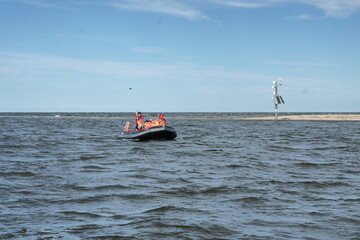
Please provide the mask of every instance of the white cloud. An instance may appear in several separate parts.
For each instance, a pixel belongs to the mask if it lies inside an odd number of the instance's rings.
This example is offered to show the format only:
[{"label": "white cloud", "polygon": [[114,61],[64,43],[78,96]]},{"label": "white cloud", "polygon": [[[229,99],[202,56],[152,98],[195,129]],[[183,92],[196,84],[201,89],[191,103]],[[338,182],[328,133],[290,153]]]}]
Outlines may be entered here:
[{"label": "white cloud", "polygon": [[161,66],[168,69],[175,66],[163,64],[129,63],[106,61],[97,61],[48,56],[16,53],[6,53],[2,52],[0,55],[0,61],[1,65],[6,67],[6,72],[0,72],[0,74],[16,74],[22,72],[26,72],[30,74],[75,74],[79,75],[84,74],[98,74],[103,75],[126,76],[130,77],[153,76],[158,76],[163,73],[158,71]]},{"label": "white cloud", "polygon": [[[66,0],[61,1],[37,0],[0,0],[3,1],[33,5],[38,7],[47,8],[66,8],[63,6],[88,5],[101,5],[130,11],[141,12],[148,12],[159,13],[184,18],[192,21],[197,20],[208,20],[209,18],[200,10],[194,6],[198,3],[209,3],[231,7],[248,8],[257,8],[275,6],[292,3],[310,5],[315,7],[324,11],[327,17],[338,18],[345,18],[349,16],[360,9],[360,0],[201,0],[190,0],[186,1],[176,0],[99,0],[78,0],[74,1]],[[298,16],[299,19],[309,19],[307,14]]]},{"label": "white cloud", "polygon": [[253,1],[247,0],[209,0],[210,2],[223,5],[235,7],[242,7],[246,8],[253,7],[261,7],[272,6],[287,3],[294,3],[310,5],[325,11],[327,17],[340,18],[345,18],[349,16],[360,9],[360,0],[257,0]]},{"label": "white cloud", "polygon": [[288,19],[303,20],[310,20],[316,18],[312,15],[308,14],[301,14],[299,15],[293,16],[291,17],[286,18]]},{"label": "white cloud", "polygon": [[300,3],[312,5],[318,8],[323,9],[328,17],[341,18],[345,18],[347,17],[356,11],[360,10],[360,1],[358,0],[292,0],[292,1]]},{"label": "white cloud", "polygon": [[190,63],[141,63],[143,62],[134,63],[107,61],[86,60],[69,58],[27,54],[8,52],[0,52],[0,75],[13,76],[17,76],[25,73],[29,76],[38,77],[44,79],[50,79],[57,76],[75,76],[82,77],[86,79],[88,75],[95,76],[100,79],[107,76],[119,78],[138,78],[145,82],[149,79],[168,79],[183,82],[205,81],[218,82],[265,81],[271,81],[272,77],[261,75],[244,73],[240,71],[231,71],[227,70],[222,67],[206,66]]},{"label": "white cloud", "polygon": [[250,0],[209,0],[209,1],[214,3],[232,7],[251,8],[265,7],[271,5],[272,3],[272,1],[268,1],[260,0],[258,1],[254,0],[248,1]]},{"label": "white cloud", "polygon": [[69,0],[55,1],[50,2],[49,0],[0,0],[15,3],[19,3],[31,5],[43,8],[64,8],[65,5],[69,6],[84,5],[100,5],[122,9],[130,11],[141,12],[149,12],[160,13],[179,17],[184,18],[190,20],[206,20],[209,18],[203,14],[203,13],[192,6],[183,2],[179,0],[79,0],[73,1]]},{"label": "white cloud", "polygon": [[322,67],[326,68],[327,67],[331,68],[335,67],[339,67],[342,65],[338,64],[335,64],[323,62],[287,62],[275,60],[273,60],[269,61],[263,62],[269,64],[286,66],[303,67]]},{"label": "white cloud", "polygon": [[198,10],[189,5],[185,5],[185,4],[179,1],[171,0],[123,0],[121,1],[116,1],[111,4],[113,6],[122,9],[141,12],[154,12],[172,15],[185,18],[189,20],[194,20],[209,19]]},{"label": "white cloud", "polygon": [[37,7],[46,8],[64,8],[60,6],[60,5],[52,3],[49,3],[49,1],[39,0],[3,0],[5,1],[15,3],[19,3],[23,4],[32,5]]}]

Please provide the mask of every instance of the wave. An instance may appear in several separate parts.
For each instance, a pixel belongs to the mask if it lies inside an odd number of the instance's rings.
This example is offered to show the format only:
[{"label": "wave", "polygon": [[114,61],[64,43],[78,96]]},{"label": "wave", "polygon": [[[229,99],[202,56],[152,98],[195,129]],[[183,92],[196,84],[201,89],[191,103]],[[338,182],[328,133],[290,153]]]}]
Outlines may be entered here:
[{"label": "wave", "polygon": [[194,196],[197,195],[212,195],[229,193],[233,193],[234,189],[230,187],[226,186],[213,187],[203,188],[202,189],[196,186],[192,186],[194,187],[187,187],[171,188],[167,190],[164,190],[158,191],[158,193],[168,195],[176,195],[180,197]]},{"label": "wave", "polygon": [[[182,218],[174,216],[172,217],[160,217],[152,212],[147,212],[146,214],[129,223],[123,224],[120,225],[129,230],[128,232],[133,232],[132,229],[141,229],[141,231],[135,235],[127,235],[130,239],[135,237],[141,239],[223,239],[224,236],[229,237],[237,234],[238,232],[230,228],[217,224],[207,222],[195,221],[191,219]],[[127,236],[124,234],[115,235],[115,236],[122,237]]]},{"label": "wave", "polygon": [[31,177],[36,176],[36,173],[29,171],[10,171],[8,172],[0,172],[0,176],[5,176],[9,177],[14,176],[27,177]]},{"label": "wave", "polygon": [[99,185],[89,186],[85,186],[74,184],[67,184],[63,187],[79,191],[86,191],[90,192],[95,191],[104,191],[111,190],[115,191],[116,190],[120,190],[129,189],[129,187],[121,184],[107,185]]},{"label": "wave", "polygon": [[152,213],[157,213],[174,212],[191,213],[198,212],[202,213],[206,212],[198,209],[191,208],[179,207],[178,207],[170,205],[166,205],[168,206],[162,206],[150,209],[143,212],[142,212],[143,214]]},{"label": "wave", "polygon": [[74,216],[78,217],[93,218],[100,218],[104,217],[98,214],[87,212],[70,211],[59,211],[61,212],[57,212],[66,216]]},{"label": "wave", "polygon": [[77,233],[81,234],[85,232],[97,230],[100,230],[108,228],[109,227],[101,225],[95,224],[84,224],[82,225],[74,226],[66,228],[65,231],[69,233],[75,234]]},{"label": "wave", "polygon": [[310,167],[318,167],[320,168],[330,166],[336,166],[340,164],[341,163],[335,162],[299,162],[301,163],[297,163],[293,164],[296,166],[303,167],[307,168],[306,167],[312,168]]}]

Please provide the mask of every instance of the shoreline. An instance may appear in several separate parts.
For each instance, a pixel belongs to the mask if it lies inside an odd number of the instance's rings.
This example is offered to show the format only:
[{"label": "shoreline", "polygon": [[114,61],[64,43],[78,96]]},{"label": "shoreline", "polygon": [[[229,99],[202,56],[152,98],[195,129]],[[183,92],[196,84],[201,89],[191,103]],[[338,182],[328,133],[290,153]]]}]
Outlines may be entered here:
[{"label": "shoreline", "polygon": [[270,117],[266,116],[262,117],[254,117],[244,118],[244,120],[271,120],[292,121],[360,121],[360,114],[316,114],[312,115],[288,115],[278,116],[276,120],[275,116]]},{"label": "shoreline", "polygon": [[210,116],[194,117],[172,116],[169,117],[169,120],[202,120],[207,121],[211,120],[218,121],[360,121],[360,114],[350,114],[343,113],[339,114],[310,114],[298,115],[294,114],[290,115],[281,115],[277,117],[277,119],[273,116],[258,116],[254,117],[250,116]]}]

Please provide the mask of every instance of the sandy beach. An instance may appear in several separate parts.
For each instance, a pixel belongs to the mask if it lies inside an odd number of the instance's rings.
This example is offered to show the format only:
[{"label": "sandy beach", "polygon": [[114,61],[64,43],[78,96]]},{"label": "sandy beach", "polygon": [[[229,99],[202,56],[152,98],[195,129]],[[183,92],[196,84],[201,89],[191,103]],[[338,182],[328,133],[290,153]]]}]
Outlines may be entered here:
[{"label": "sandy beach", "polygon": [[[279,120],[293,120],[302,121],[300,120],[309,121],[360,121],[360,114],[317,114],[313,115],[286,115],[282,116],[280,115],[276,118]],[[252,120],[276,120],[274,115],[273,117],[261,117],[247,118],[245,119]]]}]

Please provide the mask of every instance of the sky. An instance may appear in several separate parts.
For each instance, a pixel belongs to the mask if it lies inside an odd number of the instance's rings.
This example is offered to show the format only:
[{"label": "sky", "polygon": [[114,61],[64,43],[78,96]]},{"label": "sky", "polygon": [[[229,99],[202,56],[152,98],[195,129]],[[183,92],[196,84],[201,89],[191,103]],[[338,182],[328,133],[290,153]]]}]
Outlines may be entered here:
[{"label": "sky", "polygon": [[58,0],[0,0],[0,112],[134,112],[139,110],[145,112],[274,112],[272,82],[282,78],[279,92],[286,103],[279,106],[279,112],[360,112],[360,0]]}]

